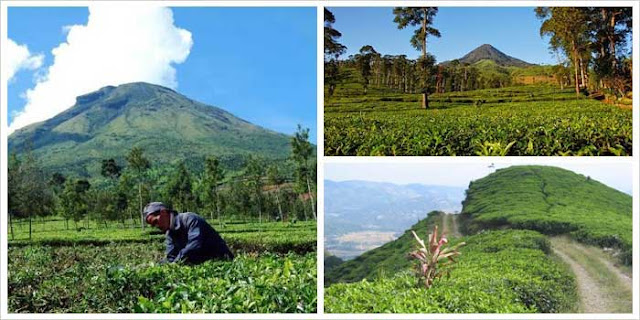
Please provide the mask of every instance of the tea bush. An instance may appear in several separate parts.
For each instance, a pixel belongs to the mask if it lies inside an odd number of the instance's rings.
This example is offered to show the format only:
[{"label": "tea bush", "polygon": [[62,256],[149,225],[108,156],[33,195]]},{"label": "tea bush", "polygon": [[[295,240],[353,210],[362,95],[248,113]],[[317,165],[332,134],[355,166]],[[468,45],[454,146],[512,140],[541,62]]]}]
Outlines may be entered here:
[{"label": "tea bush", "polygon": [[237,256],[234,261],[210,261],[197,266],[187,266],[172,264],[160,265],[156,263],[164,256],[164,235],[149,229],[143,232],[138,229],[100,229],[35,232],[33,241],[23,240],[9,241],[8,262],[8,303],[10,312],[54,312],[102,313],[111,312],[231,312],[237,313],[296,312],[316,312],[316,233],[315,222],[298,223],[250,223],[216,226]]},{"label": "tea bush", "polygon": [[197,266],[186,266],[174,264],[160,265],[153,262],[162,257],[162,244],[113,244],[100,246],[83,245],[74,247],[27,246],[9,249],[8,298],[10,312],[94,312],[98,313],[117,312],[316,312],[316,253],[312,252],[306,254],[240,253],[234,261],[210,261]]},{"label": "tea bush", "polygon": [[329,286],[325,291],[325,311],[332,313],[500,313],[565,312],[572,310],[576,300],[575,291],[575,280],[570,271],[547,256],[549,245],[545,236],[533,231],[504,230],[486,232],[456,240],[466,242],[467,246],[461,248],[459,262],[451,272],[451,277],[437,280],[429,290],[418,284],[415,276],[406,268],[395,274],[388,271],[384,275],[354,283],[340,283]]},{"label": "tea bush", "polygon": [[[430,110],[419,109],[419,103],[407,98],[419,96],[371,90],[369,95],[350,95],[348,89],[325,103],[324,143],[326,156],[434,155],[632,155],[632,111],[622,109],[593,100],[585,99],[576,100],[570,90],[563,91],[549,87],[524,86],[518,87],[430,95]],[[480,99],[484,102],[480,105],[473,104]]]},{"label": "tea bush", "polygon": [[592,179],[560,168],[537,166],[515,166],[505,169],[501,169],[486,177],[472,182],[467,191],[467,197],[463,203],[462,218],[464,227],[470,232],[490,228],[502,228],[506,226],[513,228],[535,230],[552,235],[567,234],[579,241],[603,247],[613,247],[622,251],[622,259],[624,263],[631,264],[630,254],[632,246],[632,197]]}]

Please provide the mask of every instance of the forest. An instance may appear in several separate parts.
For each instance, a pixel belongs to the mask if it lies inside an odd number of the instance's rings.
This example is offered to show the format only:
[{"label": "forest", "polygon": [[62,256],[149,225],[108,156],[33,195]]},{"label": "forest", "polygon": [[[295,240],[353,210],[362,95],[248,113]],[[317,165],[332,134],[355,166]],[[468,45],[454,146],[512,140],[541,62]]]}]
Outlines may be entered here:
[{"label": "forest", "polygon": [[[46,228],[47,222],[64,221],[63,230],[119,226],[145,228],[141,214],[143,206],[152,201],[161,201],[180,212],[190,211],[198,213],[221,224],[227,221],[263,222],[274,221],[288,222],[292,221],[315,220],[317,215],[315,201],[316,183],[315,150],[309,140],[309,129],[299,128],[291,140],[292,153],[288,159],[269,159],[251,155],[242,157],[243,161],[235,165],[240,169],[226,169],[214,155],[209,156],[199,165],[176,159],[172,165],[156,167],[141,147],[133,147],[126,155],[126,163],[119,163],[112,158],[101,160],[101,176],[90,178],[66,176],[59,172],[48,172],[39,167],[38,158],[29,149],[19,154],[12,153],[9,158],[9,226],[10,240],[18,234],[32,238],[32,228]],[[14,233],[14,226],[29,231]]]}]

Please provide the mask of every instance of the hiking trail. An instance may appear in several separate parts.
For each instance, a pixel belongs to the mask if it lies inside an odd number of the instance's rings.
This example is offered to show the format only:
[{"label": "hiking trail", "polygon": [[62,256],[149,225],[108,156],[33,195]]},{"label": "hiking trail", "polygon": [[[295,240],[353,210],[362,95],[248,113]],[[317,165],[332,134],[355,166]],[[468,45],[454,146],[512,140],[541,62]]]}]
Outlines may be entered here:
[{"label": "hiking trail", "polygon": [[632,277],[612,262],[615,258],[609,257],[601,248],[585,245],[564,237],[550,237],[552,250],[556,256],[566,263],[575,275],[577,286],[579,304],[577,311],[583,313],[632,313]]}]

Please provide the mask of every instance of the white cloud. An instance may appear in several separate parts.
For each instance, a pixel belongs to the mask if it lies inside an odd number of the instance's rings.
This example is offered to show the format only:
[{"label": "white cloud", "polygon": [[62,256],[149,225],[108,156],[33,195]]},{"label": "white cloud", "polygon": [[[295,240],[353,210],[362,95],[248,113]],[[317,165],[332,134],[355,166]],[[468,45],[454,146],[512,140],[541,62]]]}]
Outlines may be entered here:
[{"label": "white cloud", "polygon": [[5,77],[7,81],[11,81],[15,74],[21,69],[34,70],[41,67],[44,58],[42,54],[32,55],[26,45],[19,45],[11,39],[8,39],[6,51],[6,66],[2,68],[5,73]]},{"label": "white cloud", "polygon": [[74,25],[63,28],[67,33],[67,40],[52,50],[54,62],[37,81],[35,87],[26,91],[25,96],[27,101],[24,110],[18,113],[9,127],[9,133],[30,124],[48,119],[70,107],[75,103],[75,97],[98,89],[105,86],[141,81],[177,88],[176,71],[173,65],[184,62],[189,54],[193,43],[191,33],[174,25],[172,10],[166,8],[133,4],[122,5],[104,4],[90,5],[87,25]]}]

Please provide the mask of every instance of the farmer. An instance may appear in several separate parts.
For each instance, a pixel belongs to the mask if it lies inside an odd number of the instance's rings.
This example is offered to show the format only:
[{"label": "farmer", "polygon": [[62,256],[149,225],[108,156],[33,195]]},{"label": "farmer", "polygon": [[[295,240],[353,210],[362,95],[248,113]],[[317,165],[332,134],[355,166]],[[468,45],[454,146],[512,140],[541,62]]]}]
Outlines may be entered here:
[{"label": "farmer", "polygon": [[166,234],[166,257],[165,262],[183,262],[189,264],[198,264],[211,259],[225,259],[232,260],[234,256],[218,233],[200,216],[191,212],[179,213],[169,208],[160,202],[151,202],[144,208],[143,212],[147,223],[158,228]]}]

